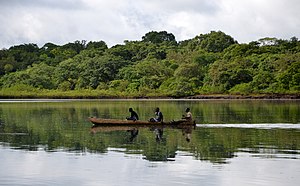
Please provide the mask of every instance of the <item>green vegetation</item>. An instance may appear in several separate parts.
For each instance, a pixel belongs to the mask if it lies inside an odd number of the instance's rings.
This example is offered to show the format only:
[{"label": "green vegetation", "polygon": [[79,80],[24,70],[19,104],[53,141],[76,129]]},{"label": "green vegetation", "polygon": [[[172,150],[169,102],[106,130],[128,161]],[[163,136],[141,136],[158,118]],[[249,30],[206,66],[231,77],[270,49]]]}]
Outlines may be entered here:
[{"label": "green vegetation", "polygon": [[220,31],[213,31],[207,34],[201,34],[191,39],[177,42],[173,33],[151,31],[143,36],[141,41],[124,41],[124,45],[115,45],[109,49],[104,41],[77,41],[60,46],[48,42],[40,48],[35,44],[24,44],[0,50],[0,97],[4,98],[9,97],[13,98],[32,97],[67,98],[133,97],[159,97],[163,96],[180,97],[201,94],[236,94],[240,95],[261,94],[300,94],[300,41],[295,36],[289,40],[273,38],[264,38],[245,44],[240,44],[231,37]]}]

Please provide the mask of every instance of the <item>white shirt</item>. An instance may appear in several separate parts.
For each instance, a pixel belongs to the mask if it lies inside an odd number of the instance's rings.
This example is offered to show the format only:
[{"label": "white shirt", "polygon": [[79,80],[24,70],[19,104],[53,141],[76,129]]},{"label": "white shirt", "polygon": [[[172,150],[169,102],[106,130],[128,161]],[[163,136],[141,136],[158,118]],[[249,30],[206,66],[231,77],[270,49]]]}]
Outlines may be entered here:
[{"label": "white shirt", "polygon": [[187,118],[189,118],[189,120],[192,120],[192,113],[191,112],[187,112],[186,115]]}]

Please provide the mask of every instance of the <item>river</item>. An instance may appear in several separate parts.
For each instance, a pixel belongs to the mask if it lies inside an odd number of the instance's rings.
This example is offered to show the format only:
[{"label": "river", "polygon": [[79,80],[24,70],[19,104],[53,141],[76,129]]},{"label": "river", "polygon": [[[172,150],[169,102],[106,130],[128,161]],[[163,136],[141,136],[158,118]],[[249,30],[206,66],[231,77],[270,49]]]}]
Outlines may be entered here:
[{"label": "river", "polygon": [[[0,185],[129,185],[198,185],[231,186],[250,185],[269,186],[298,185],[300,181],[300,100],[294,100],[49,100],[45,99],[33,100],[0,100]],[[165,128],[161,131],[154,128],[141,128],[134,130],[95,127],[88,121],[88,117],[112,118],[123,119],[129,115],[128,108],[132,107],[139,115],[141,120],[147,120],[154,116],[154,109],[158,106],[163,113],[166,121],[180,119],[184,112],[185,108],[190,107],[197,124],[195,128]]]}]

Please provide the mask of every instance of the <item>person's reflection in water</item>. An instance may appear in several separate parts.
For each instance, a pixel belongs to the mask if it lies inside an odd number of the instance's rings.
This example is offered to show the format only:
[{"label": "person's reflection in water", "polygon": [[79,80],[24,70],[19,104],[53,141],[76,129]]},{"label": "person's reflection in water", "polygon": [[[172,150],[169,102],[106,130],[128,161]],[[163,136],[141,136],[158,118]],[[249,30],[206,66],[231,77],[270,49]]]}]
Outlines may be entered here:
[{"label": "person's reflection in water", "polygon": [[135,128],[131,129],[133,130],[129,130],[126,132],[130,132],[130,138],[129,139],[131,143],[138,135],[139,131],[137,128]]},{"label": "person's reflection in water", "polygon": [[162,141],[163,131],[163,129],[157,128],[154,129],[155,137],[156,141],[158,142]]},{"label": "person's reflection in water", "polygon": [[192,128],[193,130],[192,126],[187,126],[183,128],[182,131],[182,135],[185,135],[186,141],[189,142],[191,141],[191,138]]}]

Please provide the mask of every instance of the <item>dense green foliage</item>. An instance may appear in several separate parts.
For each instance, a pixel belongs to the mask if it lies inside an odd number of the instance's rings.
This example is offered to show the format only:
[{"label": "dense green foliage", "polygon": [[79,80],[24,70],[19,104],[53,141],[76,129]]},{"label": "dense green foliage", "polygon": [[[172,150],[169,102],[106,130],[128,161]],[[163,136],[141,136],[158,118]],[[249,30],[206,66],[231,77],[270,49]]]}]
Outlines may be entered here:
[{"label": "dense green foliage", "polygon": [[289,40],[285,40],[273,38],[264,38],[245,44],[239,44],[230,36],[220,31],[213,31],[207,34],[201,34],[189,40],[177,42],[174,35],[165,31],[158,32],[152,31],[144,35],[141,41],[125,41],[123,45],[116,45],[109,48],[104,41],[91,42],[77,41],[60,46],[47,42],[41,49],[35,44],[25,44],[0,50],[0,86],[2,90],[2,94],[14,92],[13,90],[32,90],[39,91],[44,90],[56,92],[90,90],[99,91],[99,96],[107,95],[114,91],[117,95],[135,96],[172,96],[177,97],[207,93],[238,94],[280,93],[287,94],[300,92],[300,41],[294,37]]}]

